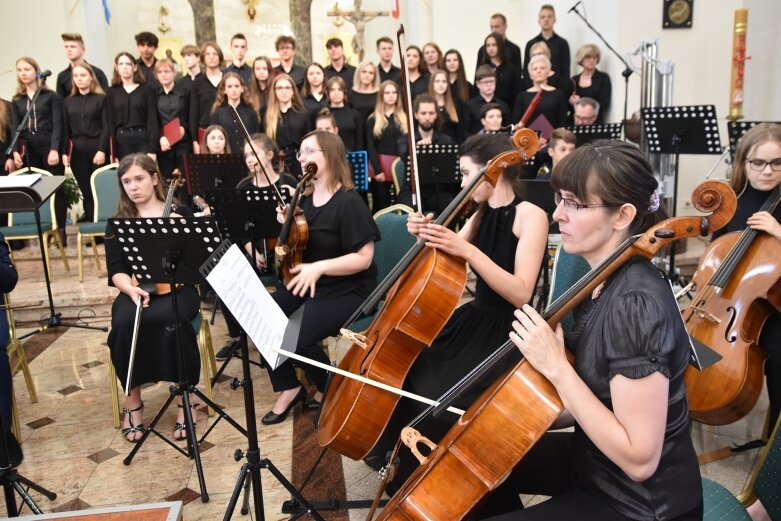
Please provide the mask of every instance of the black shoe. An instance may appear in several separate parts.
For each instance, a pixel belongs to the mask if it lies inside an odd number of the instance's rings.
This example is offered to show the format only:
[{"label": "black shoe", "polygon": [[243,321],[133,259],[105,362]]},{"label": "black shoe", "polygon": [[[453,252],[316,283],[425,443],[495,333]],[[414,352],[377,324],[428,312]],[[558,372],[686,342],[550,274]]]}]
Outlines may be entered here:
[{"label": "black shoe", "polygon": [[236,339],[230,338],[225,345],[215,354],[215,359],[219,361],[225,361],[232,353],[234,357],[240,357],[240,352],[238,349],[238,340]]},{"label": "black shoe", "polygon": [[5,436],[8,449],[8,453],[9,461],[11,467],[16,467],[20,465],[23,460],[23,452],[21,447],[19,443],[11,431],[8,431]]},{"label": "black shoe", "polygon": [[321,407],[321,402],[313,398],[313,399],[305,401],[302,407],[304,410],[308,410],[312,411],[317,410]]},{"label": "black shoe", "polygon": [[289,413],[298,402],[305,400],[307,393],[302,385],[299,392],[282,413],[278,414],[273,412],[273,410],[268,412],[261,420],[262,424],[267,425],[271,425],[280,423],[285,420]]},{"label": "black shoe", "polygon": [[363,462],[370,467],[376,471],[380,471],[385,465],[386,461],[384,457],[373,452],[368,456],[363,458]]}]

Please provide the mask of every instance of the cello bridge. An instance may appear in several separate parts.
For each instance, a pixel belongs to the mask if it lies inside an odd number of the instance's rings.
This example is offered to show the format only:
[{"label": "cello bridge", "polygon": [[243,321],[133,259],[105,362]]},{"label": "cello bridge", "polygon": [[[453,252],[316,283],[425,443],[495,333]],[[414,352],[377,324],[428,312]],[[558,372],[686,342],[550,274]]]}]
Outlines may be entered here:
[{"label": "cello bridge", "polygon": [[721,324],[721,319],[710,313],[698,307],[692,307],[693,311],[697,314],[700,319],[708,320],[716,324]]},{"label": "cello bridge", "polygon": [[366,336],[352,331],[343,327],[340,331],[340,336],[341,336],[349,341],[354,344],[356,344],[365,350],[367,347],[366,340]]}]

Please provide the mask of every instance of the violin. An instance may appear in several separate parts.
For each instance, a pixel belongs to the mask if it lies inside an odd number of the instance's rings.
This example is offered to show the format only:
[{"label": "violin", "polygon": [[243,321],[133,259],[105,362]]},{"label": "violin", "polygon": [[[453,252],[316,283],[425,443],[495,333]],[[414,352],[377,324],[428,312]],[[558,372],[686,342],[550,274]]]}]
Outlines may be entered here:
[{"label": "violin", "polygon": [[303,255],[308,239],[309,231],[305,216],[299,205],[300,196],[303,189],[307,188],[317,173],[317,165],[313,162],[307,162],[303,168],[303,175],[298,183],[290,204],[287,208],[287,214],[276,243],[274,250],[276,272],[278,277],[286,286],[294,276],[290,270],[303,262]]},{"label": "violin", "polygon": [[[511,471],[551,426],[564,409],[563,405],[552,384],[524,360],[507,372],[481,395],[436,446],[412,429],[407,427],[402,434],[403,443],[414,446],[422,442],[433,449],[426,458],[414,451],[422,463],[380,513],[378,520],[413,521],[451,521],[464,519],[480,504],[485,497],[505,480]],[[726,183],[719,181],[707,181],[696,188],[691,200],[697,210],[713,213],[706,217],[689,216],[668,219],[656,225],[643,234],[631,236],[601,263],[548,307],[543,316],[552,328],[580,302],[592,294],[593,290],[627,261],[635,257],[653,258],[662,248],[681,238],[706,234],[727,224],[736,207],[736,196]],[[480,379],[504,354],[518,349],[510,340],[465,379]]]},{"label": "violin", "polygon": [[[741,419],[751,411],[759,398],[764,383],[763,368],[767,356],[758,344],[761,329],[770,313],[781,310],[781,266],[778,261],[781,256],[781,243],[769,235],[747,227],[743,232],[729,233],[712,242],[705,250],[692,281],[698,289],[690,306],[683,311],[684,322],[693,342],[704,344],[722,357],[719,361],[701,371],[689,366],[684,376],[691,418],[709,425],[725,425]],[[773,213],[781,200],[781,187],[776,187],[760,210]]]},{"label": "violin", "polygon": [[[387,294],[385,303],[364,335],[355,335],[356,339],[343,358],[339,368],[401,389],[409,370],[421,351],[430,345],[440,332],[461,300],[466,280],[466,265],[463,260],[426,246],[424,241],[419,239],[347,323],[352,323],[357,317],[374,309],[382,296]],[[353,459],[365,457],[374,446],[384,430],[400,398],[397,394],[339,375],[333,375],[325,390],[317,431],[317,442]],[[528,129],[519,129],[514,138],[515,147],[523,145],[529,148],[518,148],[501,154],[488,163],[458,195],[438,218],[436,224],[447,226],[470,201],[472,193],[485,181],[495,185],[506,166],[523,163],[536,152],[539,142],[535,133]]]}]

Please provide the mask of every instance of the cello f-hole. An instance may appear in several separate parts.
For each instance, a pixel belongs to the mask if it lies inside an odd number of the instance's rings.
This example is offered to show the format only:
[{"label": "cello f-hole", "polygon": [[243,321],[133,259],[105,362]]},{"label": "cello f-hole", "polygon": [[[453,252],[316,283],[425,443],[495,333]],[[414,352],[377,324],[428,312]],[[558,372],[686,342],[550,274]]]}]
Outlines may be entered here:
[{"label": "cello f-hole", "polygon": [[731,306],[727,308],[728,313],[729,311],[730,317],[727,326],[725,329],[725,340],[730,343],[734,343],[738,338],[737,333],[733,331],[733,328],[737,319],[737,310]]}]

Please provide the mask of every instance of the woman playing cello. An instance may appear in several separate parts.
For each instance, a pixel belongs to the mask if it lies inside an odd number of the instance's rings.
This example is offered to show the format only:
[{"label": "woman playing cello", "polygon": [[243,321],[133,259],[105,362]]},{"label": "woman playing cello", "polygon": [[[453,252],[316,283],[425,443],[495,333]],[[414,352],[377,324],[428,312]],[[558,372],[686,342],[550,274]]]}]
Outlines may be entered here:
[{"label": "woman playing cello", "polygon": [[[559,326],[555,333],[529,305],[517,310],[510,337],[531,365],[552,382],[566,409],[555,428],[575,424],[574,432],[547,432],[483,507],[495,513],[519,508],[518,492],[552,495],[551,499],[522,511],[504,514],[492,520],[547,519],[612,520],[645,519],[702,519],[702,492],[698,464],[689,432],[688,406],[682,377],[689,360],[689,340],[668,281],[646,260],[638,257],[619,268],[575,310],[576,325],[565,342],[575,356],[574,366],[566,359],[564,334]],[[553,217],[559,224],[565,251],[584,257],[593,269],[631,234],[642,232],[660,220],[659,198],[652,168],[636,147],[622,142],[599,142],[579,148],[560,162],[551,179],[558,205]]]},{"label": "woman playing cello", "polygon": [[[415,361],[405,381],[404,388],[416,394],[435,399],[452,386],[502,343],[513,319],[512,310],[531,299],[547,240],[547,217],[543,211],[529,202],[524,202],[519,194],[520,167],[513,166],[505,169],[494,188],[487,182],[481,183],[472,196],[479,207],[458,234],[443,226],[430,223],[431,216],[412,215],[408,223],[408,231],[426,241],[427,246],[466,260],[478,276],[474,300],[458,308],[433,343]],[[509,137],[496,134],[471,136],[462,145],[460,161],[462,185],[466,187],[491,158],[514,148]],[[383,464],[386,451],[391,450],[402,428],[425,407],[402,399],[372,455],[366,458],[366,463],[375,468]],[[418,427],[424,435],[436,443],[450,428],[458,417],[447,413],[439,418],[429,418]],[[394,479],[389,485],[389,492],[401,485],[418,464],[408,451],[400,451],[401,462]],[[466,409],[494,378],[486,378],[486,384],[461,397],[454,406]],[[516,363],[516,358],[498,369],[494,377]]]},{"label": "woman playing cello", "polygon": [[[377,268],[373,262],[374,242],[380,238],[379,230],[366,206],[354,189],[343,143],[337,135],[322,131],[314,131],[305,136],[296,155],[302,166],[309,162],[317,164],[317,172],[310,190],[301,198],[300,207],[308,223],[309,235],[307,247],[303,254],[303,263],[291,269],[293,277],[286,286],[279,284],[272,297],[288,316],[305,304],[296,352],[323,363],[329,364],[329,359],[318,344],[325,337],[337,334],[340,328],[376,286]],[[283,422],[292,408],[306,397],[306,392],[296,377],[292,360],[288,359],[273,370],[267,366],[274,391],[278,393],[275,405],[262,419],[264,426]],[[308,408],[316,408],[320,403],[326,380],[326,371],[307,364],[302,366],[308,378],[318,388],[313,400],[304,405]]]}]

